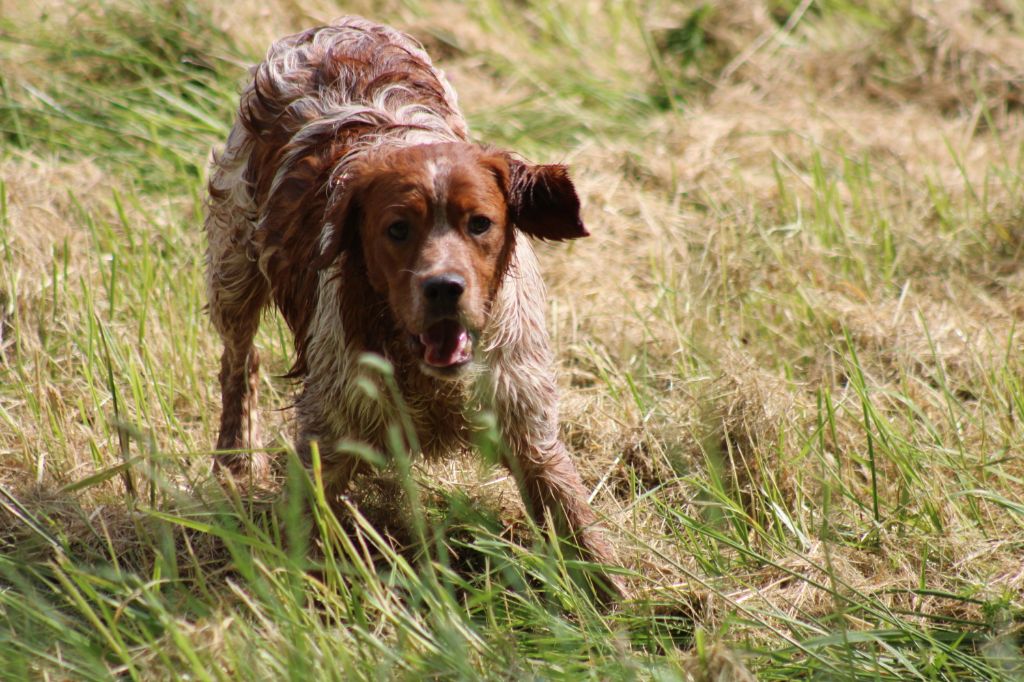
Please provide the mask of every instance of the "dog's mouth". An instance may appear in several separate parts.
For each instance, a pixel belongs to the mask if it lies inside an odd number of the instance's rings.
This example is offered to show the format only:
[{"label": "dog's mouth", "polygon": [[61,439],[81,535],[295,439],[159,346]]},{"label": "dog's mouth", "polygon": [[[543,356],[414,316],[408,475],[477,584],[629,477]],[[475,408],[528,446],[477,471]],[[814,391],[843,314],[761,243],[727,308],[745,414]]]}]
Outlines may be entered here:
[{"label": "dog's mouth", "polygon": [[425,365],[440,370],[455,370],[469,363],[472,358],[473,341],[469,332],[458,320],[444,319],[432,324],[422,333],[413,337],[422,354],[421,359]]}]

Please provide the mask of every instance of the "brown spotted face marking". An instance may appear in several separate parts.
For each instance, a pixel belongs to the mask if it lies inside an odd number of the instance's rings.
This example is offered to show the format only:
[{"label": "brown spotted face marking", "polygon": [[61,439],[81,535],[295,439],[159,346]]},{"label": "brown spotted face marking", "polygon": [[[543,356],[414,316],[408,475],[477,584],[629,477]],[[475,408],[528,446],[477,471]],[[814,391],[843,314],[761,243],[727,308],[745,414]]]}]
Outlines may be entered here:
[{"label": "brown spotted face marking", "polygon": [[472,363],[473,352],[507,263],[512,237],[507,200],[508,164],[503,156],[470,144],[454,143],[407,147],[368,157],[344,207],[345,216],[335,216],[343,230],[356,230],[371,286],[384,297],[425,373],[440,377],[456,377]]}]

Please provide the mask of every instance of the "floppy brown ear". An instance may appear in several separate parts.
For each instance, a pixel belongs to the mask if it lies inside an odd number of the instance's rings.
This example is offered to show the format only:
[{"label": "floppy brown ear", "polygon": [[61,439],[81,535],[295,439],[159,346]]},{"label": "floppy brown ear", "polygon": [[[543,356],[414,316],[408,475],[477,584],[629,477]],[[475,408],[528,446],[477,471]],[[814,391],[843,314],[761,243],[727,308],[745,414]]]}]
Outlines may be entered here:
[{"label": "floppy brown ear", "polygon": [[359,242],[359,228],[363,218],[363,211],[361,203],[362,187],[358,182],[342,190],[344,195],[330,203],[325,213],[325,221],[333,226],[330,233],[320,245],[320,252],[311,265],[318,270],[333,264],[343,252],[355,250]]},{"label": "floppy brown ear", "polygon": [[566,240],[590,236],[580,217],[580,202],[566,167],[562,165],[534,165],[512,158],[507,158],[509,170],[507,197],[512,221],[522,231],[535,237],[550,240]]}]

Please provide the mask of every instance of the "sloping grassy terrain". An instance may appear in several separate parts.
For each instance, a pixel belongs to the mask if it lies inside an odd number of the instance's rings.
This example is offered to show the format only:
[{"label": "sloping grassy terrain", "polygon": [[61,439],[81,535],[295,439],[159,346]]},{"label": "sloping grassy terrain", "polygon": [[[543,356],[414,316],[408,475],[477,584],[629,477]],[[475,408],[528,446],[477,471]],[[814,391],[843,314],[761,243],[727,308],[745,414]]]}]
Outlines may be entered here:
[{"label": "sloping grassy terrain", "polygon": [[[254,499],[225,493],[211,478],[209,459],[219,407],[216,373],[220,347],[203,312],[202,183],[209,151],[226,136],[243,73],[274,38],[342,13],[330,3],[107,0],[33,4],[0,0],[0,676],[15,679],[271,679],[454,678],[745,679],[740,661],[760,679],[1019,679],[1024,673],[1024,214],[1022,187],[1024,11],[1018,3],[803,0],[676,2],[356,2],[344,7],[416,34],[450,75],[477,137],[541,160],[571,163],[593,238],[570,245],[540,246],[550,292],[549,320],[559,356],[564,430],[601,514],[615,531],[638,600],[610,611],[597,608],[572,578],[579,569],[527,523],[506,474],[471,457],[392,471],[365,495],[362,511],[423,532],[423,540],[402,548],[357,514],[340,526],[303,472],[283,465],[281,486]],[[290,366],[287,330],[271,316],[258,341],[267,359],[263,398],[266,445],[288,457],[290,384],[273,378]],[[309,505],[321,549],[307,552]]]}]

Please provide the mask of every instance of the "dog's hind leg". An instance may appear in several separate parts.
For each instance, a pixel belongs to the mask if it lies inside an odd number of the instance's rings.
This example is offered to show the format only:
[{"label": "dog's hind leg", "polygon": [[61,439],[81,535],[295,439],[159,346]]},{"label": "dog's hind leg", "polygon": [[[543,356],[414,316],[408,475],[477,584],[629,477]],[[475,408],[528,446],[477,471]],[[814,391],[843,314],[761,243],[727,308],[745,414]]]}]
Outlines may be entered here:
[{"label": "dog's hind leg", "polygon": [[267,453],[251,451],[259,446],[257,399],[259,376],[259,354],[253,342],[263,309],[269,299],[269,284],[259,269],[248,240],[248,228],[243,219],[225,215],[224,207],[213,204],[207,222],[209,246],[207,257],[207,288],[210,317],[224,344],[219,377],[222,394],[222,411],[216,449],[226,451],[214,460],[217,467],[226,467],[234,476],[258,479],[266,475],[269,465]]}]

